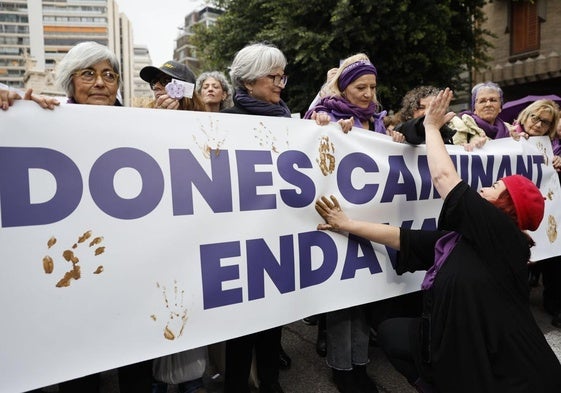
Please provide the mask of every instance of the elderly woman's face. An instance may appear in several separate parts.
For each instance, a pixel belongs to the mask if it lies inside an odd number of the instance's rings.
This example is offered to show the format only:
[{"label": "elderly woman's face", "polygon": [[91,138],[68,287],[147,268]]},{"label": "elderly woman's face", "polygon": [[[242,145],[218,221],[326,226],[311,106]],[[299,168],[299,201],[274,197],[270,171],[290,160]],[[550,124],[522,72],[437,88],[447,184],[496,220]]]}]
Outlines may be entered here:
[{"label": "elderly woman's face", "polygon": [[476,115],[490,124],[494,124],[495,120],[501,111],[500,93],[492,89],[484,88],[478,89],[477,95],[475,101],[475,107],[474,112]]},{"label": "elderly woman's face", "polygon": [[540,110],[534,113],[530,113],[526,119],[523,124],[524,131],[531,136],[542,136],[547,134],[552,126],[553,122],[553,114],[546,110]]},{"label": "elderly woman's face", "polygon": [[376,93],[376,75],[372,74],[367,74],[359,77],[349,84],[345,89],[343,93],[347,100],[353,104],[359,107],[364,108],[368,108],[372,101]]},{"label": "elderly woman's face", "polygon": [[72,82],[74,89],[74,99],[78,104],[101,105],[114,105],[119,85],[118,75],[114,79],[115,73],[109,61],[105,60],[97,63],[85,69],[77,70],[73,76]]},{"label": "elderly woman's face", "polygon": [[250,84],[246,84],[246,87],[250,95],[255,98],[272,104],[278,104],[281,98],[280,95],[285,86],[281,79],[284,75],[284,70],[281,68],[275,68],[267,75],[259,78],[254,82]]},{"label": "elderly woman's face", "polygon": [[201,86],[201,98],[205,104],[220,104],[220,102],[226,98],[226,93],[225,93],[221,83],[217,80],[211,77],[206,78]]}]

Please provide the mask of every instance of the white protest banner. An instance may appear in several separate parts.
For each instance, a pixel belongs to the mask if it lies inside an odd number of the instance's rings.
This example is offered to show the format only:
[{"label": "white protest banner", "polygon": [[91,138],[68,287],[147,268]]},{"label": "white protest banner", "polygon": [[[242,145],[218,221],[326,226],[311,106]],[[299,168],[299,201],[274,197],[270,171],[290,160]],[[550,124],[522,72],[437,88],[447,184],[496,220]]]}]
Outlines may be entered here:
[{"label": "white protest banner", "polygon": [[[0,329],[0,391],[22,391],[285,324],[313,314],[369,302],[418,290],[423,273],[396,275],[391,266],[391,250],[345,234],[316,231],[320,219],[313,206],[318,196],[334,194],[350,217],[416,228],[435,229],[442,201],[435,195],[428,171],[424,147],[394,143],[388,137],[357,129],[345,136],[335,124],[320,128],[313,121],[224,114],[72,105],[64,105],[49,112],[30,102],[17,102],[0,116],[0,259],[3,265],[0,277],[0,303],[4,319]],[[476,188],[490,185],[501,176],[521,172],[539,185],[546,199],[546,218],[533,236],[537,243],[532,259],[556,255],[561,249],[555,226],[561,221],[561,189],[551,163],[551,146],[547,138],[533,138],[529,141],[492,141],[476,152],[467,153],[455,146],[448,147],[463,179]]]}]

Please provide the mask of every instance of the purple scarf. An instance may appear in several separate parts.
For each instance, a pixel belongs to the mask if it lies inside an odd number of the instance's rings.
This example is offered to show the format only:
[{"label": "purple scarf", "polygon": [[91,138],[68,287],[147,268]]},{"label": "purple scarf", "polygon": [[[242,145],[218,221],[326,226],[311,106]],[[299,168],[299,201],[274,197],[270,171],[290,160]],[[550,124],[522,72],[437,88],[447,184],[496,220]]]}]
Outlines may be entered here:
[{"label": "purple scarf", "polygon": [[561,142],[559,138],[556,138],[552,140],[552,146],[554,155],[559,156],[561,155]]},{"label": "purple scarf", "polygon": [[233,98],[235,104],[253,114],[266,116],[287,117],[291,117],[291,113],[284,101],[280,100],[278,104],[272,104],[268,102],[254,98],[248,94],[246,90],[238,88],[235,92],[234,99]]},{"label": "purple scarf", "polygon": [[473,113],[469,113],[472,117],[480,128],[484,130],[485,134],[492,139],[497,139],[509,137],[510,135],[509,131],[505,124],[502,120],[497,117],[495,120],[493,126]]},{"label": "purple scarf", "polygon": [[326,112],[331,114],[337,120],[350,118],[351,116],[360,121],[370,121],[377,109],[377,105],[372,101],[367,108],[362,108],[351,103],[347,100],[338,96],[330,96],[322,99],[313,109],[308,111],[303,118],[309,119],[313,111],[320,112]]},{"label": "purple scarf", "polygon": [[421,285],[422,290],[426,290],[431,288],[438,272],[443,265],[454,248],[462,236],[456,232],[449,232],[437,240],[435,247],[435,261],[432,267],[428,269]]}]

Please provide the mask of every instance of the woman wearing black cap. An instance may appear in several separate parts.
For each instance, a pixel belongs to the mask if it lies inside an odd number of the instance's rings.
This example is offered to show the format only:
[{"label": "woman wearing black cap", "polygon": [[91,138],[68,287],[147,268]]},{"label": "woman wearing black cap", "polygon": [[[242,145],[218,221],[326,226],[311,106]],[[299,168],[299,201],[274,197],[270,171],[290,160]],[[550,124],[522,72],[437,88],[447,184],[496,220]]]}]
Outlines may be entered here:
[{"label": "woman wearing black cap", "polygon": [[394,366],[420,392],[561,392],[561,365],[545,339],[530,311],[527,266],[533,241],[525,231],[537,229],[544,215],[544,200],[539,190],[531,181],[520,175],[507,176],[478,192],[470,188],[458,175],[438,130],[455,114],[447,111],[453,93],[448,89],[438,94],[426,112],[425,124],[428,164],[434,186],[445,201],[439,219],[439,231],[412,230],[388,225],[350,220],[343,212],[336,198],[321,197],[315,208],[327,223],[318,225],[318,229],[348,232],[399,250],[396,270],[399,275],[407,271],[428,270],[422,285],[424,305],[423,318],[398,318],[385,320],[378,328],[378,341]]},{"label": "woman wearing black cap", "polygon": [[[148,106],[153,108],[162,109],[185,110],[205,111],[205,107],[199,96],[194,90],[196,79],[192,71],[185,65],[175,61],[171,60],[165,62],[161,67],[147,66],[141,69],[140,74],[141,79],[147,82],[154,93],[155,100]],[[175,82],[174,80],[184,82],[185,84]]]}]

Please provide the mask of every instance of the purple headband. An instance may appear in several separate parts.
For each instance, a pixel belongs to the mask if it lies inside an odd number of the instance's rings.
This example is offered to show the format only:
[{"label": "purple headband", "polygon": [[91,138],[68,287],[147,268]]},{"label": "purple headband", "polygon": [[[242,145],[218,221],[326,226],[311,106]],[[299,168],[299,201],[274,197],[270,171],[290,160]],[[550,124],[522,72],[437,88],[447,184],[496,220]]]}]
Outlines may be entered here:
[{"label": "purple headband", "polygon": [[344,69],[340,75],[338,81],[338,86],[340,91],[344,91],[349,84],[361,76],[368,74],[373,74],[377,76],[377,71],[373,64],[366,60],[360,60],[351,64]]}]

